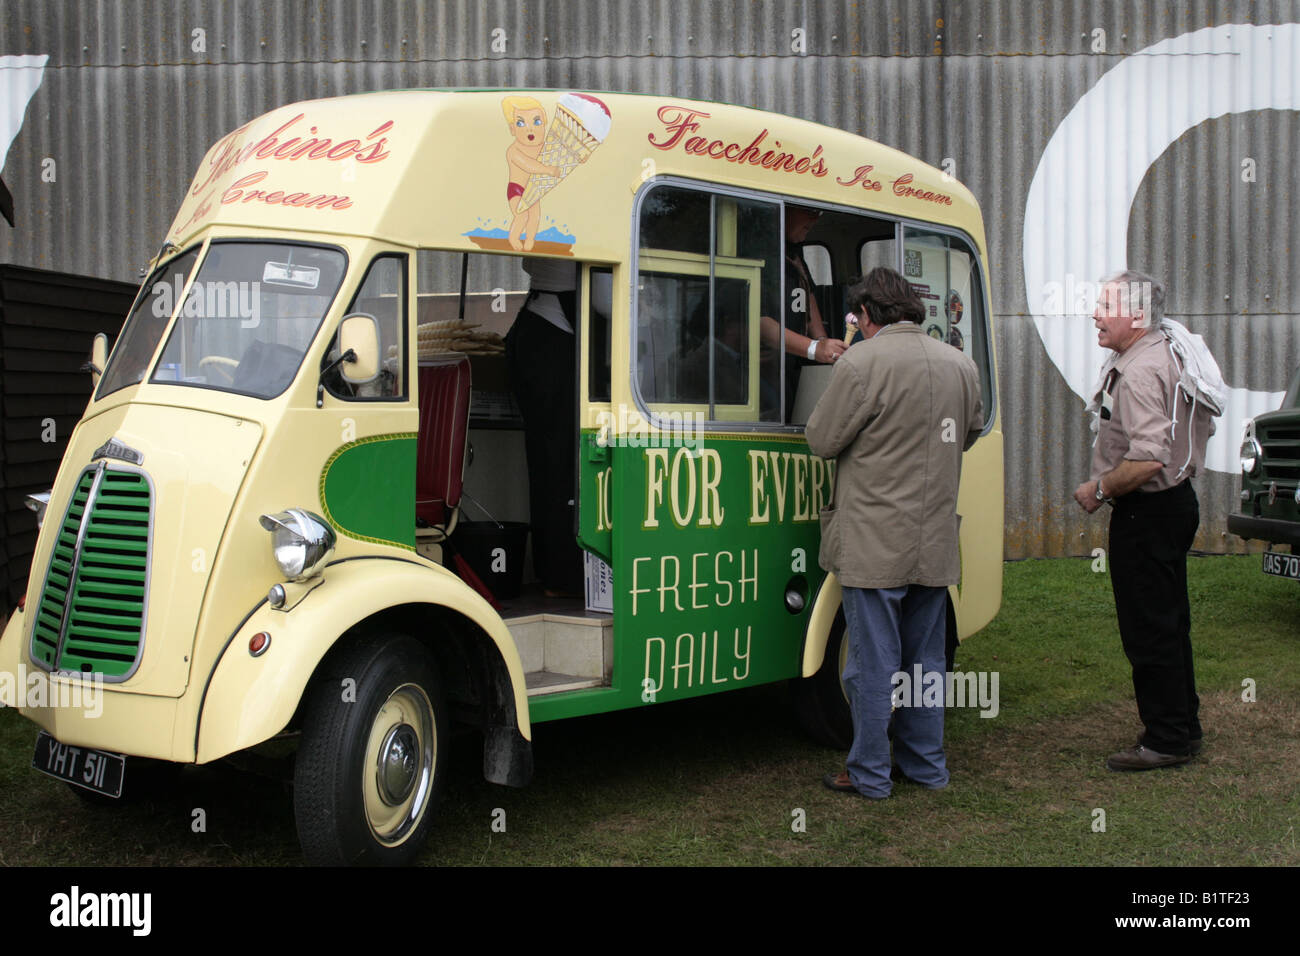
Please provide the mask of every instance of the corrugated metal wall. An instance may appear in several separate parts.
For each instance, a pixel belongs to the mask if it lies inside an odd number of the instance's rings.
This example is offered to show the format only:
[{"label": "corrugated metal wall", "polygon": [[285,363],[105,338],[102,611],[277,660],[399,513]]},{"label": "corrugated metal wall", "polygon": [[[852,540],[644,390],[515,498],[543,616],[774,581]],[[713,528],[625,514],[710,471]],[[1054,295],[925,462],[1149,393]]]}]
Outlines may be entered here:
[{"label": "corrugated metal wall", "polygon": [[[1300,193],[1299,56],[1300,7],[1294,2],[1070,3],[873,0],[831,2],[607,0],[388,3],[323,0],[276,3],[149,0],[89,4],[8,0],[0,14],[0,57],[49,57],[2,171],[19,208],[17,229],[0,228],[0,261],[130,280],[155,249],[205,148],[228,129],[285,102],[375,89],[429,86],[528,86],[621,90],[727,101],[795,115],[861,133],[940,165],[947,159],[981,202],[988,230],[1007,458],[1007,556],[1082,554],[1104,543],[1103,520],[1084,518],[1069,496],[1086,474],[1089,438],[1080,400],[1058,368],[1094,366],[1091,323],[1076,317],[1045,348],[1026,286],[1026,216],[1030,188],[1053,136],[1075,124],[1040,180],[1050,188],[1030,221],[1028,246],[1051,259],[1045,276],[1060,283],[1098,278],[1069,271],[1069,264],[1121,260],[1168,278],[1170,313],[1207,337],[1232,387],[1278,393],[1300,358],[1299,249],[1290,226],[1290,205]],[[1238,485],[1232,472],[1210,472],[1200,483],[1203,549],[1240,550],[1225,528]],[[1166,142],[1176,97],[1228,106]],[[0,126],[22,108],[13,60],[0,62]],[[1121,173],[1133,194],[1127,209],[1108,195]],[[1178,38],[1214,27],[1203,48],[1177,48]],[[1235,446],[1243,404],[1219,423]],[[1123,158],[1156,148],[1145,168],[1126,169]]]}]

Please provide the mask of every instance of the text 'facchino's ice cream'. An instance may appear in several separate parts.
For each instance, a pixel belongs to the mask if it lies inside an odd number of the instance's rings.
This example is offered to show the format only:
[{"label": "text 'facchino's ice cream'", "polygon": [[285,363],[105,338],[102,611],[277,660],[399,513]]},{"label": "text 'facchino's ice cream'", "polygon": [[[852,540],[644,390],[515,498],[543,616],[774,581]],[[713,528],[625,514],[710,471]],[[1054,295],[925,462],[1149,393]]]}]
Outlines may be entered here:
[{"label": "text 'facchino's ice cream'", "polygon": [[558,177],[535,172],[530,176],[517,211],[522,212],[538,201],[566,177],[578,165],[586,160],[608,135],[611,125],[611,117],[608,107],[598,98],[586,94],[568,93],[559,98],[541,153],[538,158],[541,163],[555,167],[560,171]]}]

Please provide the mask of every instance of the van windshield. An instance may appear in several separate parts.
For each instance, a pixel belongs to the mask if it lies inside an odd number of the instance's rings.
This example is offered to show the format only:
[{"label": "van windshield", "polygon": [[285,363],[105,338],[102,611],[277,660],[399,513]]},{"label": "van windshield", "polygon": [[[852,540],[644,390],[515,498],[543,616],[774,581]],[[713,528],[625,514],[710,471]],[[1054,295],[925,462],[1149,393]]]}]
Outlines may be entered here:
[{"label": "van windshield", "polygon": [[126,387],[137,384],[142,380],[174,310],[172,295],[164,295],[163,290],[178,290],[183,288],[198,255],[198,249],[194,248],[172,258],[155,269],[142,286],[105,370],[98,391],[100,398]]},{"label": "van windshield", "polygon": [[[265,398],[280,395],[292,381],[341,285],[348,261],[338,248],[291,243],[216,241],[209,245],[149,382],[204,387]],[[158,295],[176,294],[163,289]]]}]

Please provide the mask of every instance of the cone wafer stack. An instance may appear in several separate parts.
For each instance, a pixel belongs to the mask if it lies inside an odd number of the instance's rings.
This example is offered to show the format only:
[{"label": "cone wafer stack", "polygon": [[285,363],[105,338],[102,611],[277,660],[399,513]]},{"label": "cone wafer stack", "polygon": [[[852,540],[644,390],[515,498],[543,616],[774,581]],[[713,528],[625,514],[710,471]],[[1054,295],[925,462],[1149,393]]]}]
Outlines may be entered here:
[{"label": "cone wafer stack", "polygon": [[418,353],[420,357],[428,357],[449,352],[457,352],[473,355],[498,355],[504,353],[504,341],[497,333],[479,328],[474,323],[452,320],[429,324],[420,326]]}]

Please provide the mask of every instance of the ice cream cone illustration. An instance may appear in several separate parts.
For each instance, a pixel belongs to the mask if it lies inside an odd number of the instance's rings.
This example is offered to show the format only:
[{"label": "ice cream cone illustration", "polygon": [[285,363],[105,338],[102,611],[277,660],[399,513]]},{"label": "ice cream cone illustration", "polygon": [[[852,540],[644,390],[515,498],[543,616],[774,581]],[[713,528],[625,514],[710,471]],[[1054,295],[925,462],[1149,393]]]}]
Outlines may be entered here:
[{"label": "ice cream cone illustration", "polygon": [[540,163],[558,169],[558,175],[534,171],[530,176],[516,211],[523,212],[536,203],[571,173],[574,168],[585,161],[607,136],[611,125],[611,116],[608,108],[601,100],[587,94],[568,93],[560,97],[538,159]]}]

